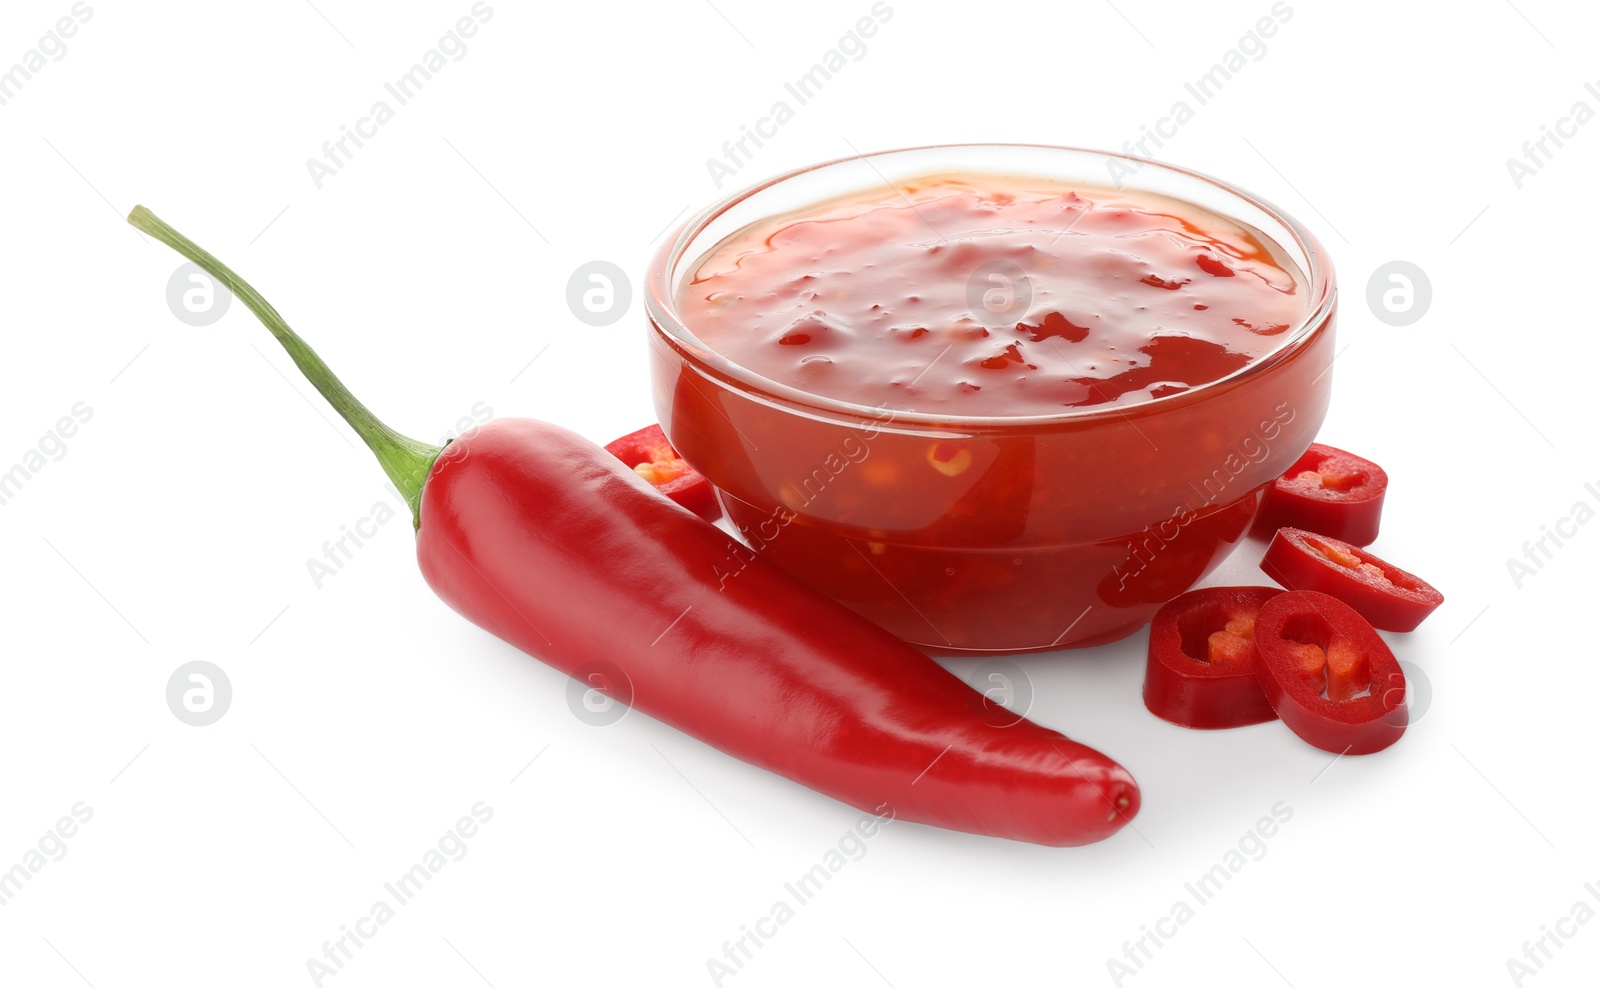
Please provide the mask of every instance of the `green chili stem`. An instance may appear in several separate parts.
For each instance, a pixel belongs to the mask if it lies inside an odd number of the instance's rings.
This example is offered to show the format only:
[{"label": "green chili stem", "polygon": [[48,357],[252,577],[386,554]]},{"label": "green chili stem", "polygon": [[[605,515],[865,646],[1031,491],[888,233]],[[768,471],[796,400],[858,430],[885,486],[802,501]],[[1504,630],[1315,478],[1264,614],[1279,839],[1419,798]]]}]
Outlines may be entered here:
[{"label": "green chili stem", "polygon": [[260,294],[226,265],[142,206],[136,206],[128,216],[128,223],[173,248],[219,282],[248,307],[284,348],[305,377],[365,442],[411,508],[414,524],[418,521],[422,487],[441,448],[414,440],[395,432],[358,401],[309,345],[304,342]]}]

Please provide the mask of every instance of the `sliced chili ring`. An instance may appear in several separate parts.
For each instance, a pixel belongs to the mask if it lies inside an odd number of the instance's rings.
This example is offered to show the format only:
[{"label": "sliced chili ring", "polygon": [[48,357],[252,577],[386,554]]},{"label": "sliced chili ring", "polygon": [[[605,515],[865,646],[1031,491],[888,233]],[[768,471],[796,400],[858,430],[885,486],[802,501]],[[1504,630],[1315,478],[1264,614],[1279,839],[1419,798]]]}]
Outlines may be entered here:
[{"label": "sliced chili ring", "polygon": [[1256,677],[1255,622],[1263,604],[1283,592],[1271,587],[1212,587],[1184,593],[1162,607],[1152,619],[1143,696],[1146,707],[1157,716],[1181,726],[1200,729],[1224,729],[1277,719]]},{"label": "sliced chili ring", "polygon": [[605,445],[605,449],[624,462],[665,496],[707,520],[716,520],[723,513],[710,483],[675,451],[659,425],[653,424]]},{"label": "sliced chili ring", "polygon": [[1383,502],[1388,483],[1387,473],[1374,462],[1333,447],[1314,443],[1285,473],[1267,488],[1252,533],[1265,538],[1283,526],[1315,532],[1359,546],[1370,545],[1378,536]]},{"label": "sliced chili ring", "polygon": [[1289,589],[1315,591],[1336,597],[1356,610],[1375,628],[1400,632],[1411,631],[1445,600],[1440,592],[1425,581],[1347,542],[1294,528],[1279,528],[1260,563],[1264,572]]},{"label": "sliced chili ring", "polygon": [[1267,700],[1279,718],[1299,737],[1320,749],[1343,754],[1367,754],[1384,749],[1400,738],[1408,723],[1405,677],[1394,655],[1370,624],[1354,609],[1333,596],[1309,591],[1290,591],[1275,596],[1262,606],[1255,623],[1257,656],[1256,675]]}]

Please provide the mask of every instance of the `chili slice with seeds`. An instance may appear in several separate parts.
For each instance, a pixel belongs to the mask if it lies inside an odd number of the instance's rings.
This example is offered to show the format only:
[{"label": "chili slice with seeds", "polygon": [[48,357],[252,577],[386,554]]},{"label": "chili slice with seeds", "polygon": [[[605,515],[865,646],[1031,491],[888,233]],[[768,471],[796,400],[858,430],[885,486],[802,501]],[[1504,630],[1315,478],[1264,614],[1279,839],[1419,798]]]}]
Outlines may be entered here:
[{"label": "chili slice with seeds", "polygon": [[1384,749],[1400,738],[1408,723],[1405,677],[1391,650],[1368,622],[1350,606],[1329,595],[1307,591],[1292,591],[1279,594],[1262,606],[1255,622],[1257,658],[1255,669],[1260,688],[1280,719],[1299,737],[1320,749],[1343,754],[1368,754]]},{"label": "chili slice with seeds", "polygon": [[1256,678],[1255,622],[1262,605],[1283,592],[1271,587],[1211,587],[1184,593],[1165,604],[1152,620],[1143,693],[1145,705],[1154,715],[1181,726],[1199,729],[1224,729],[1277,719]]},{"label": "chili slice with seeds", "polygon": [[1314,443],[1290,468],[1267,488],[1252,533],[1267,538],[1279,528],[1290,527],[1314,532],[1360,546],[1370,545],[1378,536],[1383,502],[1388,484],[1387,473],[1374,462],[1333,447]]},{"label": "chili slice with seeds", "polygon": [[1423,580],[1349,543],[1298,529],[1284,528],[1277,531],[1261,562],[1261,568],[1276,581],[1293,590],[1309,590],[1331,595],[1350,605],[1377,629],[1400,632],[1411,631],[1445,600],[1442,594]]},{"label": "chili slice with seeds", "polygon": [[723,513],[710,483],[677,453],[659,425],[654,424],[608,443],[604,448],[626,464],[668,498],[707,520],[716,520]]}]

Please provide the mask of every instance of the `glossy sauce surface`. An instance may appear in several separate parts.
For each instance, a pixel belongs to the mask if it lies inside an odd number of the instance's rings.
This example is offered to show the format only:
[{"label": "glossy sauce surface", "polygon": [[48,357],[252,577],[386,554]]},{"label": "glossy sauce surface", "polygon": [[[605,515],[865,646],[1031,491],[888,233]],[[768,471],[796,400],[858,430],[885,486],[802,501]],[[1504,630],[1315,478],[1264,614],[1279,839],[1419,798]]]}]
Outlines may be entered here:
[{"label": "glossy sauce surface", "polygon": [[708,346],[764,378],[828,398],[887,409],[964,416],[1050,415],[1081,406],[1138,404],[1223,378],[1276,349],[1305,314],[1305,292],[1294,270],[1250,230],[1198,207],[1159,196],[994,176],[940,175],[839,199],[758,223],[735,233],[701,258],[679,291],[679,310],[688,328]]}]

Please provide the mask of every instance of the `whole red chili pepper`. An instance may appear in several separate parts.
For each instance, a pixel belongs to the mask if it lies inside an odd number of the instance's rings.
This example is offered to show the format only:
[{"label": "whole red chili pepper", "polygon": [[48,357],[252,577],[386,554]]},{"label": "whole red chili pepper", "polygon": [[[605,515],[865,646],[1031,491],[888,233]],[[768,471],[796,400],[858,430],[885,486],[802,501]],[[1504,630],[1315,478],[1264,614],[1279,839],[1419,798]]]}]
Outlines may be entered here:
[{"label": "whole red chili pepper", "polygon": [[[606,450],[559,426],[522,419],[495,420],[441,449],[399,436],[362,406],[262,297],[232,271],[146,210],[136,206],[129,222],[188,257],[245,303],[278,339],[304,374],[362,437],[413,509],[421,571],[437,594],[468,619],[572,676],[595,662],[609,663],[627,676],[632,706],[731,754],[864,810],[891,811],[898,819],[1055,846],[1091,843],[1118,831],[1139,810],[1139,790],[1125,769],[1101,754],[1031,721],[985,716],[983,698],[922,653],[745,551],[722,531],[653,492],[648,483]],[[720,570],[734,554],[748,562],[731,580]]]}]

